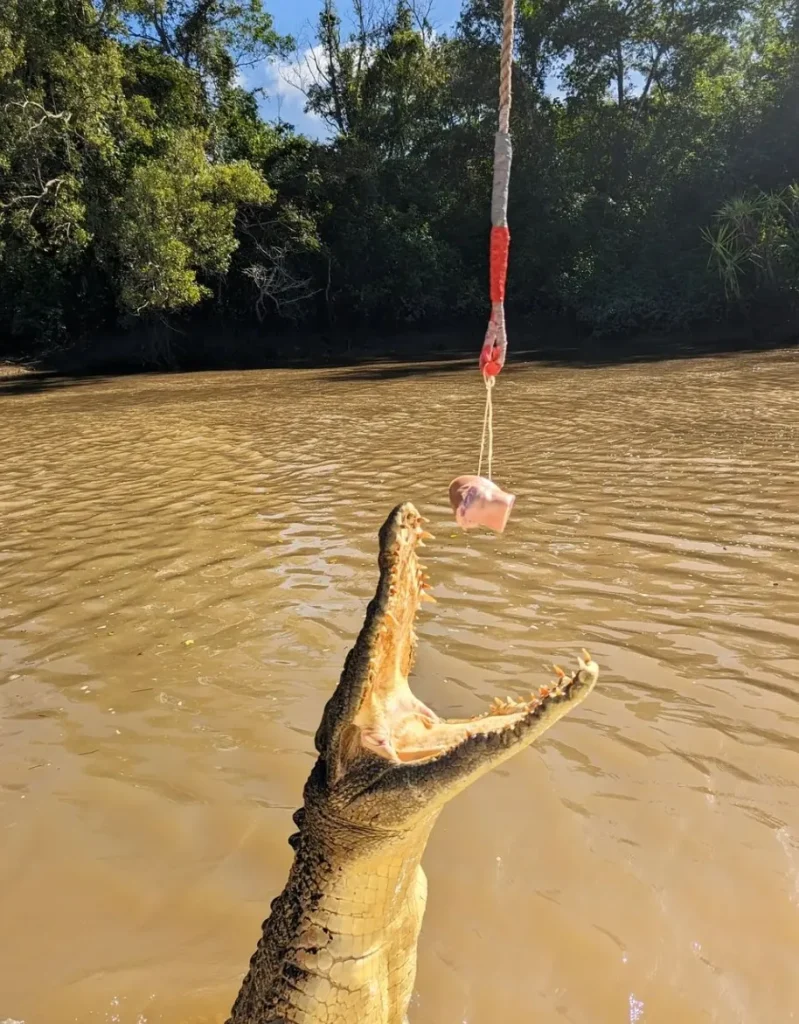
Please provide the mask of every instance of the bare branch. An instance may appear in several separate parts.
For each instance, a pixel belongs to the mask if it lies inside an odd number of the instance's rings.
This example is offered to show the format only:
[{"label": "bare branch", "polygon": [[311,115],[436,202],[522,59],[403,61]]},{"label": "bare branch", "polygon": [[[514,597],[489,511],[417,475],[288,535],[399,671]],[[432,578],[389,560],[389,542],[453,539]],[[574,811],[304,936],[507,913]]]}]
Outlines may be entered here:
[{"label": "bare branch", "polygon": [[7,113],[12,107],[19,107],[21,114],[28,114],[28,108],[33,108],[42,114],[40,119],[29,126],[25,137],[29,137],[46,123],[59,121],[66,126],[71,120],[71,112],[63,111],[56,113],[48,110],[41,104],[32,100],[27,99],[23,101],[10,101],[4,105],[4,109]]},{"label": "bare branch", "polygon": [[66,180],[65,178],[53,178],[45,183],[40,180],[41,191],[37,194],[25,194],[11,197],[6,203],[0,203],[0,209],[7,209],[15,205],[33,202],[33,205],[28,213],[29,219],[32,219],[40,203],[46,199],[51,190],[54,190],[54,198],[57,198],[60,189]]},{"label": "bare branch", "polygon": [[244,274],[252,280],[258,292],[255,307],[259,321],[263,320],[267,312],[267,304],[271,304],[275,313],[279,316],[294,319],[298,316],[298,307],[309,300],[322,290],[312,288],[312,278],[297,278],[287,266],[290,250],[288,246],[277,246],[265,247],[258,244],[257,249],[268,262],[255,264],[245,269]]}]

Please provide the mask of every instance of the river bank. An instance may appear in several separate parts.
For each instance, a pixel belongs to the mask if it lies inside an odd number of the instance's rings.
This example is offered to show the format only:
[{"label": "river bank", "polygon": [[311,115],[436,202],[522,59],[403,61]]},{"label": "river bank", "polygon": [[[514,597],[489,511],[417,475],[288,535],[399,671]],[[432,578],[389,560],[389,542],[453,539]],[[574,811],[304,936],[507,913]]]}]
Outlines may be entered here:
[{"label": "river bank", "polygon": [[[165,328],[118,333],[26,354],[0,349],[0,382],[31,376],[87,377],[171,371],[182,372],[229,370],[342,367],[379,363],[400,363],[420,366],[445,362],[453,369],[475,362],[482,343],[484,325],[472,320],[437,330],[306,332],[268,332],[233,324],[197,324],[178,330]],[[596,366],[788,348],[799,343],[799,332],[795,324],[782,322],[715,323],[684,331],[641,333],[616,337],[584,334],[563,320],[549,319],[516,327],[510,322],[508,363],[537,362],[569,366],[590,365]]]}]

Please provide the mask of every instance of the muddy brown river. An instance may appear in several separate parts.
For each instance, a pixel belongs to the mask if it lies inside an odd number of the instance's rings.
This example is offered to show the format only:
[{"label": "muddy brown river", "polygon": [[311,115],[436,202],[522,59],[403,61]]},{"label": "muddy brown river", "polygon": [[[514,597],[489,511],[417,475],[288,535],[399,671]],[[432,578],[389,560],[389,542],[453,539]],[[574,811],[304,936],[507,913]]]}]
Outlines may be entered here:
[{"label": "muddy brown river", "polygon": [[476,469],[483,387],[474,369],[397,367],[158,376],[64,384],[0,397],[0,1019],[31,1024],[208,1024],[225,1020],[272,899],[284,884],[292,853],[286,842],[313,757],[313,733],[374,589],[377,529],[395,502],[410,498],[433,521],[429,563],[439,604],[424,606],[414,687],[440,714],[475,715],[493,696],[526,693],[586,645],[603,670],[596,693],[535,746],[449,804],[434,832],[424,861],[431,887],[410,1024],[776,1024],[799,1016],[799,355],[797,351],[594,369],[509,367],[497,387],[495,478],[519,497],[506,535],[460,534],[445,502],[450,478]]}]

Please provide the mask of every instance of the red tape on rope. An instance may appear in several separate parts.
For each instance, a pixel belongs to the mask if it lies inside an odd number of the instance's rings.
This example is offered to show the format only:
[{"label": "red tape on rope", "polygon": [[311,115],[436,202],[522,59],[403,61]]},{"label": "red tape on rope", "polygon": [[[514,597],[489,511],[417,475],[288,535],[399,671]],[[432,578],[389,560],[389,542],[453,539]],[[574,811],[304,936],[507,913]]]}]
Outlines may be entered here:
[{"label": "red tape on rope", "polygon": [[503,302],[505,298],[505,293],[509,255],[510,234],[508,226],[492,227],[490,237],[490,297],[492,302]]},{"label": "red tape on rope", "polygon": [[[508,226],[493,226],[490,235],[490,298],[493,306],[504,302],[509,256],[510,233]],[[492,312],[480,356],[479,367],[484,376],[496,376],[501,372],[504,362],[504,336],[500,338],[500,327],[495,320]]]}]

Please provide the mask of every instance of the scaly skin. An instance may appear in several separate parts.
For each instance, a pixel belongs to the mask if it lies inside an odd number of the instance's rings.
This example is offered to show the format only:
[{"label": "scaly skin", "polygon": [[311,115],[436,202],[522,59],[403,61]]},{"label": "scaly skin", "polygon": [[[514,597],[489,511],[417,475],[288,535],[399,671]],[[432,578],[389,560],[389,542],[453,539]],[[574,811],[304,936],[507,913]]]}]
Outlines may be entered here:
[{"label": "scaly skin", "polygon": [[556,668],[557,680],[523,702],[496,700],[490,711],[471,720],[442,720],[415,697],[408,684],[416,646],[414,620],[429,586],[417,553],[427,535],[415,507],[408,503],[395,508],[379,533],[379,582],[357,642],[347,657],[338,686],[328,702],[315,740],[319,756],[304,789],[304,807],[293,816],[299,830],[290,840],[296,856],[284,891],[275,900],[227,1024],[404,1024],[415,980],[417,944],[426,902],[426,880],[420,862],[432,828],[444,804],[477,779],[527,746],[592,692],[599,670],[586,652],[571,677]]}]

